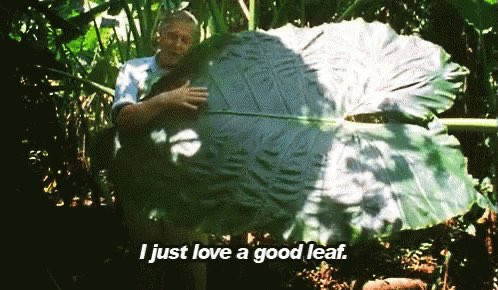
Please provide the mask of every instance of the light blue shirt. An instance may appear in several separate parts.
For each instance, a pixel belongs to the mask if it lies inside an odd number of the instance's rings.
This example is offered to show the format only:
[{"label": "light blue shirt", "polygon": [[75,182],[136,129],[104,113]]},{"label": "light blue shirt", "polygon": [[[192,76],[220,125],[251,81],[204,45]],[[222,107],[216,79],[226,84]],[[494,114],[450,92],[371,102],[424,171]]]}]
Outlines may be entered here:
[{"label": "light blue shirt", "polygon": [[120,109],[126,105],[138,103],[149,93],[154,83],[169,72],[166,70],[161,68],[157,63],[155,55],[150,57],[139,58],[130,60],[124,64],[121,68],[117,78],[115,90],[115,95],[111,111],[111,118],[114,123],[115,121]]}]

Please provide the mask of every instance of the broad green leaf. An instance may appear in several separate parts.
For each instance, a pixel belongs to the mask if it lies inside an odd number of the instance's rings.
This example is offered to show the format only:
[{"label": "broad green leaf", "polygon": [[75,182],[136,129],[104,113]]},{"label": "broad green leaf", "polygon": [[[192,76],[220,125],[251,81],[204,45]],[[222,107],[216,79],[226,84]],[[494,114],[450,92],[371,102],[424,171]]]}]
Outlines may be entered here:
[{"label": "broad green leaf", "polygon": [[[353,241],[391,233],[399,230],[424,228],[464,213],[481,198],[474,188],[456,139],[448,135],[436,119],[430,123],[428,118],[450,107],[466,73],[466,69],[448,61],[449,56],[438,46],[413,36],[399,36],[389,27],[380,23],[367,23],[362,19],[301,29],[289,26],[267,32],[248,32],[210,39],[189,57],[190,64],[201,55],[197,68],[184,71],[196,86],[208,86],[210,95],[207,108],[198,117],[160,122],[147,133],[144,139],[122,137],[115,168],[118,187],[124,201],[134,206],[137,213],[154,219],[164,217],[176,223],[214,233],[239,233],[252,230],[265,230],[285,239],[317,241],[323,243],[338,241]],[[346,121],[352,119],[370,119],[382,123],[363,123]]]},{"label": "broad green leaf", "polygon": [[[83,51],[93,52],[99,47],[97,33],[94,26],[92,25],[90,29],[87,32],[84,37],[84,40],[82,46]],[[102,27],[98,29],[100,30],[99,31],[102,42],[103,42],[105,46],[109,41],[112,36],[112,29],[107,27]]]},{"label": "broad green leaf", "polygon": [[83,12],[75,16],[68,19],[68,22],[77,27],[81,27],[81,26],[90,24],[98,15],[104,12],[110,8],[111,6],[119,4],[119,0],[113,0],[111,1],[100,4],[86,12]]},{"label": "broad green leaf", "polygon": [[492,0],[451,0],[450,3],[458,10],[462,17],[477,29],[481,32],[485,30],[496,26],[498,19],[498,8],[496,5],[496,1]]},{"label": "broad green leaf", "polygon": [[[113,87],[119,71],[114,65],[113,67],[111,60],[109,56],[99,59],[93,67],[89,74],[87,79],[93,82],[95,82],[108,87]],[[93,91],[93,88],[89,88]]]}]

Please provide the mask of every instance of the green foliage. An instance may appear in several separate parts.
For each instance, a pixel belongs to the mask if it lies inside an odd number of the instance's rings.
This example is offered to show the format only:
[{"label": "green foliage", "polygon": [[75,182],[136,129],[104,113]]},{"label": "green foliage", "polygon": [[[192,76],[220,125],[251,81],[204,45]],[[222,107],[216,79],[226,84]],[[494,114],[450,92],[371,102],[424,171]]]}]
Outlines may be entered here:
[{"label": "green foliage", "polygon": [[[88,156],[89,148],[100,129],[109,125],[109,112],[112,99],[113,77],[122,63],[132,58],[151,54],[154,50],[150,40],[153,34],[153,26],[160,11],[182,9],[185,2],[173,0],[70,1],[66,0],[40,1],[4,1],[0,10],[0,38],[7,51],[13,51],[16,61],[7,63],[5,84],[20,92],[8,97],[21,104],[21,114],[13,113],[17,118],[12,123],[19,128],[18,138],[21,144],[17,149],[24,154],[15,165],[28,161],[27,175],[20,174],[22,183],[14,193],[30,200],[40,191],[44,191],[51,204],[61,206],[91,206],[111,204],[113,187],[107,183],[105,171],[97,174],[89,169],[96,162]],[[496,1],[417,0],[398,1],[390,0],[306,0],[302,1],[282,0],[257,0],[254,9],[253,23],[256,29],[278,28],[289,23],[303,27],[361,17],[369,22],[376,20],[388,24],[401,35],[417,34],[425,39],[442,46],[451,56],[453,61],[468,68],[469,72],[463,83],[463,94],[457,94],[453,107],[441,114],[444,117],[496,119],[496,81],[498,77],[495,54],[497,40],[496,13]],[[458,235],[451,235],[444,241],[439,241],[440,227],[432,232],[426,240],[433,244],[432,256],[437,260],[437,272],[423,277],[424,281],[432,281],[435,288],[492,289],[498,264],[491,264],[483,245],[492,245],[493,223],[489,220],[475,222],[477,216],[461,222],[463,228],[476,230],[472,235],[460,230]],[[460,142],[465,158],[465,166],[477,181],[483,194],[496,198],[496,170],[498,163],[496,134],[451,131]],[[203,38],[208,38],[220,31],[216,26],[225,25],[228,33],[248,30],[249,20],[239,3],[243,1],[249,10],[250,1],[221,0],[215,2],[218,6],[217,18],[222,24],[216,23],[207,1],[192,1],[187,8],[199,19]],[[370,245],[364,250],[354,248],[350,267],[354,273],[339,273],[341,278],[351,281],[396,274],[406,275],[406,271],[394,270],[400,263],[385,263],[391,258],[400,259],[400,253],[388,253],[389,243],[375,251]],[[85,272],[78,257],[62,264],[59,278],[62,288],[81,288],[81,280],[76,281],[77,273]],[[61,245],[59,237],[68,237],[68,229],[81,234],[81,226],[60,227],[60,218],[40,225],[38,234],[47,235],[47,225],[57,224],[52,245]],[[306,117],[308,124],[300,123],[290,117],[287,123],[311,128],[316,121],[329,122],[322,118]],[[121,282],[124,288],[129,287],[119,266],[108,288],[116,288],[116,279]],[[101,263],[91,268],[100,274],[86,272],[78,277],[102,277]],[[423,144],[425,154],[433,157],[434,144]],[[390,245],[391,251],[406,240],[408,233],[403,232],[399,241]],[[63,251],[54,247],[50,252],[66,256],[74,247]],[[426,218],[417,211],[412,218],[417,222]],[[72,267],[79,263],[71,278],[65,276]],[[92,227],[106,220],[100,217],[91,223]],[[129,8],[130,19],[126,19],[123,3]],[[455,168],[461,166],[461,158],[452,162]],[[416,240],[420,240],[420,230],[411,234]],[[112,25],[105,24],[104,18],[117,21]],[[99,244],[92,253],[99,252],[103,249],[99,239]],[[79,239],[82,246],[77,248],[93,249]],[[227,276],[224,271],[222,285],[226,286]],[[252,273],[246,267],[244,274],[250,278]],[[35,222],[47,216],[43,211]],[[86,230],[89,219],[81,223]],[[95,238],[94,231],[84,235]],[[94,288],[103,288],[101,280]],[[131,30],[134,26],[137,33],[135,38]],[[235,275],[231,275],[232,281],[238,282]],[[369,120],[383,121],[375,116]],[[362,120],[362,116],[356,115],[355,120]],[[74,246],[74,241],[63,244]],[[35,217],[36,212],[28,211]]]},{"label": "green foliage", "polygon": [[[118,68],[128,59],[152,54],[155,49],[151,40],[158,17],[162,11],[184,9],[187,2],[183,1],[136,0],[116,1],[94,1],[84,6],[79,2],[62,0],[49,2],[34,2],[30,4],[6,7],[8,14],[4,19],[7,27],[5,35],[11,40],[32,51],[52,54],[59,64],[57,69],[65,74],[44,71],[52,86],[53,93],[45,97],[57,106],[60,131],[58,139],[73,143],[70,147],[83,153],[85,162],[89,161],[85,148],[90,145],[93,128],[100,128],[109,125],[109,114],[113,84]],[[456,99],[456,105],[444,116],[449,117],[471,117],[492,118],[496,113],[496,101],[493,95],[496,75],[493,71],[494,64],[492,55],[496,30],[491,24],[496,15],[492,13],[496,7],[495,1],[436,1],[422,0],[400,1],[377,0],[373,1],[345,1],[327,0],[319,1],[261,0],[251,7],[251,1],[242,1],[250,12],[250,17],[246,16],[243,5],[238,1],[192,1],[187,8],[198,17],[204,39],[220,31],[236,32],[248,29],[250,18],[257,29],[275,28],[290,23],[300,26],[311,26],[360,16],[370,21],[377,20],[389,24],[400,34],[420,33],[424,37],[444,46],[456,61],[469,67],[471,77],[467,80],[465,96]],[[483,163],[474,158],[469,158],[470,170],[481,179],[487,176],[494,178],[493,160],[496,136],[486,136],[463,138],[462,144],[467,154],[486,156]],[[482,32],[488,32],[476,38],[470,30],[443,22],[458,23],[458,16],[450,13],[455,7],[462,18]],[[444,27],[466,30],[448,33]],[[114,24],[103,24],[102,19],[113,19]],[[62,163],[52,169],[66,171]],[[57,62],[45,61],[43,66],[48,67]],[[464,33],[467,44],[459,44]],[[58,154],[49,150],[49,157]],[[53,138],[50,132],[46,138]],[[72,160],[80,160],[78,156]]]},{"label": "green foliage", "polygon": [[469,22],[475,28],[482,33],[484,31],[493,27],[496,29],[498,18],[498,6],[496,5],[496,1],[492,0],[448,0],[459,12],[465,20]]},{"label": "green foliage", "polygon": [[[102,84],[108,87],[113,87],[114,85],[119,71],[113,63],[108,57],[102,57],[101,59],[97,60],[91,71],[88,73],[87,79],[96,83]],[[89,90],[92,92],[95,90],[91,89]]]}]

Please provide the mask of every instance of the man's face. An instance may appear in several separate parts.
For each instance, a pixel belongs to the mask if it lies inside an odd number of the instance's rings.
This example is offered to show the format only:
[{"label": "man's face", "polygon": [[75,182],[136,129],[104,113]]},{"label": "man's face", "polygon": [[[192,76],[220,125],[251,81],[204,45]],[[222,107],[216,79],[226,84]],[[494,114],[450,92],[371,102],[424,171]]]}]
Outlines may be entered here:
[{"label": "man's face", "polygon": [[159,55],[160,65],[164,67],[172,67],[179,63],[183,56],[188,52],[192,45],[193,40],[194,24],[181,21],[177,21],[161,27],[159,37],[159,44],[161,51]]}]

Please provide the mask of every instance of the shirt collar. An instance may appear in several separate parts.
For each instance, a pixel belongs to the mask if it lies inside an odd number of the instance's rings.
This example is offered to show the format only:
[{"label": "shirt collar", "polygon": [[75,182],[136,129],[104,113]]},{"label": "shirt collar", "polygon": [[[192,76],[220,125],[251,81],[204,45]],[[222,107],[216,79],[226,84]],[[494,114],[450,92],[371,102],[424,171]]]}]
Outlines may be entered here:
[{"label": "shirt collar", "polygon": [[165,74],[169,71],[167,69],[163,69],[159,64],[158,53],[157,53],[151,58],[151,62],[149,67],[146,71],[154,73],[158,72],[161,74]]}]

